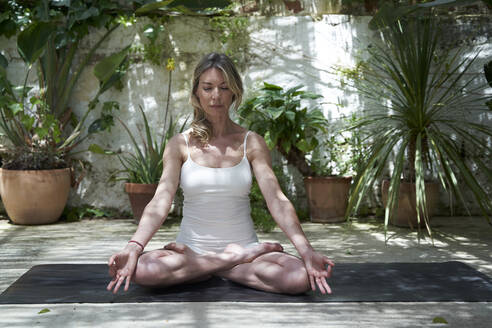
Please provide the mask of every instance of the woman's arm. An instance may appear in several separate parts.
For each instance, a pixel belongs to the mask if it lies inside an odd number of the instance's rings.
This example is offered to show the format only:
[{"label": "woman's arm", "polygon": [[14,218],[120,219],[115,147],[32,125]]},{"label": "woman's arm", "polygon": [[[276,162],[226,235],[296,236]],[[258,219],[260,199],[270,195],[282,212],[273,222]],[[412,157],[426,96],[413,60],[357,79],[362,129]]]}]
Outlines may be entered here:
[{"label": "woman's arm", "polygon": [[124,282],[125,284],[124,290],[127,291],[138,261],[138,257],[142,253],[145,246],[165,220],[169,212],[179,182],[180,170],[182,162],[181,141],[182,137],[178,135],[170,139],[165,149],[163,157],[163,172],[157,189],[153,198],[145,208],[136,232],[132,238],[133,242],[129,242],[123,250],[111,256],[108,262],[109,269],[109,273],[112,279],[106,288],[115,294]]},{"label": "woman's arm", "polygon": [[137,230],[131,239],[141,243],[144,247],[164,222],[170,210],[179,183],[182,160],[182,154],[181,150],[182,142],[182,138],[179,134],[170,139],[165,149],[163,157],[163,172],[155,194],[152,199],[145,208],[142,214]]},{"label": "woman's arm", "polygon": [[321,290],[325,289],[330,292],[325,280],[320,278],[329,276],[334,263],[325,256],[320,254],[315,251],[306,237],[302,229],[293,205],[287,198],[281,189],[272,168],[270,153],[263,138],[255,133],[251,133],[248,139],[248,158],[252,166],[258,184],[267,204],[269,210],[273,218],[295,247],[306,265],[311,284],[313,291],[315,288],[315,282]]}]

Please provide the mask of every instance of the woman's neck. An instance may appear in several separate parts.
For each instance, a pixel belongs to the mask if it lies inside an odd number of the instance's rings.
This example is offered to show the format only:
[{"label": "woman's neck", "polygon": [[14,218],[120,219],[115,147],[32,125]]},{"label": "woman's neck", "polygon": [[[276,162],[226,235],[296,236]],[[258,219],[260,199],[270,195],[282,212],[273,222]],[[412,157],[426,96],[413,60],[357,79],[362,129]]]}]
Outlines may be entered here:
[{"label": "woman's neck", "polygon": [[231,134],[237,130],[236,124],[231,120],[229,116],[217,116],[215,117],[207,117],[207,120],[211,123],[213,136],[215,138],[219,138],[225,135]]}]

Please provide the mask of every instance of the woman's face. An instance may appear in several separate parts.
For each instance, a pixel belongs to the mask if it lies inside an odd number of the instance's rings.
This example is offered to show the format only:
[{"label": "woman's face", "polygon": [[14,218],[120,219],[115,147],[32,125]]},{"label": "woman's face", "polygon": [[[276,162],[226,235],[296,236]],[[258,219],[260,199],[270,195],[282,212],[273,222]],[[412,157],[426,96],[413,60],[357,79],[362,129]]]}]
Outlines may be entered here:
[{"label": "woman's face", "polygon": [[228,113],[229,108],[233,101],[233,93],[229,88],[220,69],[214,68],[210,68],[202,73],[199,79],[198,87],[195,94],[198,98],[201,106],[207,115],[208,116],[214,116],[218,114]]}]

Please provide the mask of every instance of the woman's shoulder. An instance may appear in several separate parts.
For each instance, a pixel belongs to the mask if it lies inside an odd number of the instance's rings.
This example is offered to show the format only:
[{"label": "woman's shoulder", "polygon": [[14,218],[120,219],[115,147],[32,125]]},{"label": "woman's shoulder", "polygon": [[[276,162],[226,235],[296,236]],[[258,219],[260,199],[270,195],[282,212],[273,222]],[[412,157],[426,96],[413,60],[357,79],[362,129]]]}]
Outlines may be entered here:
[{"label": "woman's shoulder", "polygon": [[186,138],[184,134],[186,131],[175,135],[169,139],[166,145],[166,147],[170,152],[175,153],[184,154],[186,151]]},{"label": "woman's shoulder", "polygon": [[175,134],[174,136],[169,139],[168,144],[171,145],[176,146],[181,145],[186,143],[186,138],[189,138],[189,132],[192,130],[187,130],[180,133]]},{"label": "woman's shoulder", "polygon": [[267,145],[263,137],[259,134],[253,131],[249,130],[246,132],[248,135],[248,146],[252,146],[264,148],[262,147]]}]

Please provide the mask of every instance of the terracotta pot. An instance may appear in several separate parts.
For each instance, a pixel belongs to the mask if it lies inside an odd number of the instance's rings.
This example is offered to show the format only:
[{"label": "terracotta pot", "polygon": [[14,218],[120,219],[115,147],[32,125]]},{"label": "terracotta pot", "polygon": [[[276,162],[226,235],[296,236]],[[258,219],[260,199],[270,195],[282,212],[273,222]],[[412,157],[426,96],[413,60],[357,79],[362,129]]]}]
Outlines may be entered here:
[{"label": "terracotta pot", "polygon": [[5,208],[9,217],[15,224],[28,225],[47,224],[55,222],[59,219],[67,202],[69,194],[71,182],[71,176],[69,167],[64,169],[44,170],[12,170],[0,169],[0,191]]},{"label": "terracotta pot", "polygon": [[134,220],[138,223],[145,208],[148,203],[150,202],[154,195],[157,188],[157,184],[147,184],[129,183],[125,183],[125,191],[127,192],[130,202],[133,214]]},{"label": "terracotta pot", "polygon": [[[417,211],[415,191],[415,183],[411,183],[402,181],[400,184],[398,203],[398,207],[390,222],[392,225],[403,227],[417,227],[418,224],[417,219]],[[430,218],[436,210],[439,198],[439,183],[435,182],[425,182],[425,188],[427,211]],[[390,182],[389,180],[384,180],[382,184],[382,195],[383,205],[386,207]],[[421,216],[420,226],[425,228],[425,223]]]},{"label": "terracotta pot", "polygon": [[341,222],[345,220],[345,214],[347,206],[350,186],[352,178],[350,177],[305,177],[304,182],[310,210],[311,222],[328,223]]}]

